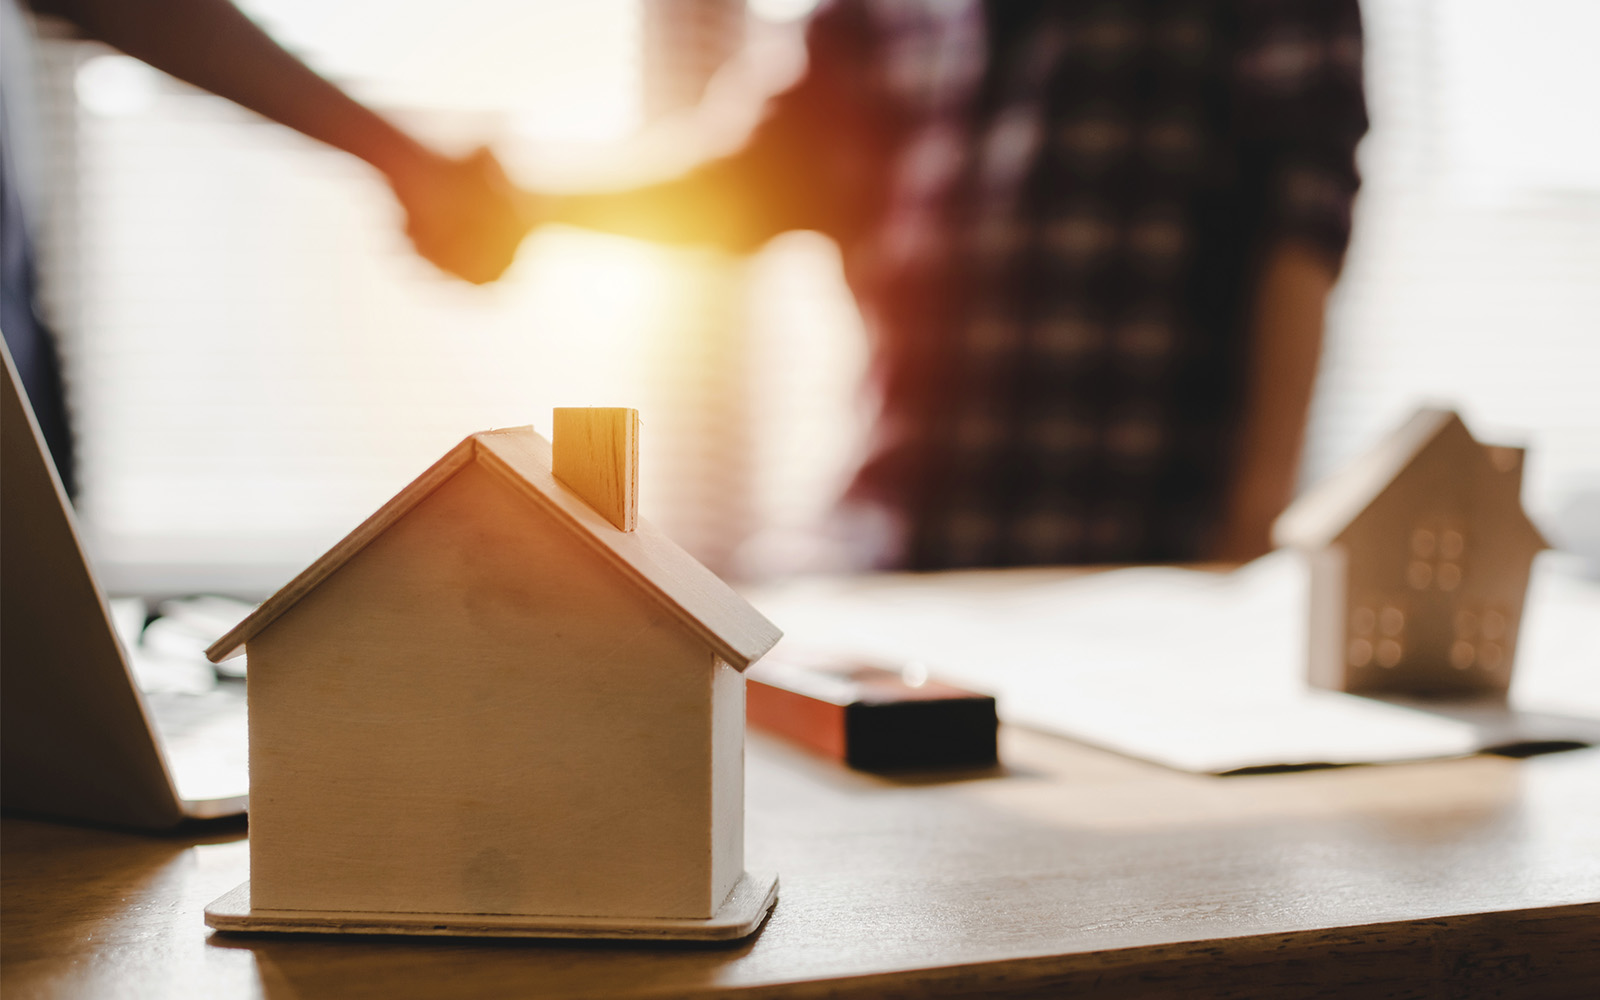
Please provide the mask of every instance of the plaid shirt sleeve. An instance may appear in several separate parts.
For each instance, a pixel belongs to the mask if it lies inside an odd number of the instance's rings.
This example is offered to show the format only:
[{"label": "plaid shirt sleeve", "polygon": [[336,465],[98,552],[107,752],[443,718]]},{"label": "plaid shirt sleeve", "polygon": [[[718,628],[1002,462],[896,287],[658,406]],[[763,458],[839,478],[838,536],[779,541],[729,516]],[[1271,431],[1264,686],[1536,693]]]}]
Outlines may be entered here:
[{"label": "plaid shirt sleeve", "polygon": [[1255,156],[1261,183],[1267,185],[1265,232],[1268,239],[1300,241],[1319,249],[1335,261],[1341,260],[1350,237],[1352,203],[1360,182],[1355,159],[1356,146],[1368,127],[1362,80],[1362,28],[1356,0],[1242,0],[1237,9],[1239,41],[1233,75],[1244,150]]}]

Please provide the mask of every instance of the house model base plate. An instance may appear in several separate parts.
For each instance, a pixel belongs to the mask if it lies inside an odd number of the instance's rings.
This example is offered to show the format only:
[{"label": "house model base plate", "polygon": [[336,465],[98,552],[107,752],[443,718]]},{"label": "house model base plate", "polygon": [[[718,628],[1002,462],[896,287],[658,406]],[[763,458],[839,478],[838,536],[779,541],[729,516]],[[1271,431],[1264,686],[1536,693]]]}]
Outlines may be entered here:
[{"label": "house model base plate", "polygon": [[248,881],[214,901],[205,911],[205,924],[219,931],[248,932],[390,935],[712,941],[734,941],[751,935],[761,924],[777,899],[778,879],[774,873],[745,873],[716,914],[705,919],[487,914],[376,912],[252,909]]}]

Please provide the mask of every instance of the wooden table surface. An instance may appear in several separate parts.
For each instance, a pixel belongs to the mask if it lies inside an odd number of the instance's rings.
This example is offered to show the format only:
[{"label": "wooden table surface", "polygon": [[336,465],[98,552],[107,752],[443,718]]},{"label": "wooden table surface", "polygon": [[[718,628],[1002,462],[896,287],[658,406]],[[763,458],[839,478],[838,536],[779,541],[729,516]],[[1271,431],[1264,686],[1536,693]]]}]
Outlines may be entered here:
[{"label": "wooden table surface", "polygon": [[738,991],[740,996],[1067,995],[1092,988],[1093,996],[1600,996],[1600,751],[1578,751],[1521,761],[1483,757],[1419,764],[1221,778],[1181,774],[1026,731],[1003,730],[1005,769],[979,776],[892,780],[849,772],[754,734],[748,752],[748,864],[781,872],[781,899],[757,936],[732,947],[668,947],[221,935],[202,926],[202,908],[248,875],[242,829],[162,839],[12,818],[4,821],[0,992],[6,997],[227,997],[314,998],[682,996]]}]

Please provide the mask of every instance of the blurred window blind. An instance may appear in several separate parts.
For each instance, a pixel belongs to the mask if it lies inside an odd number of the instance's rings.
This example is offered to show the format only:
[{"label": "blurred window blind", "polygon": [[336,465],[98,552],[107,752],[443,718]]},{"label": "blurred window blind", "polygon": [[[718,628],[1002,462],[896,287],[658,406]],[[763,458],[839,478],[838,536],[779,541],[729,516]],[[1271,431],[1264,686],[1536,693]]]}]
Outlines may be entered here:
[{"label": "blurred window blind", "polygon": [[[831,244],[809,233],[783,237],[748,264],[556,229],[535,235],[504,282],[477,290],[438,276],[406,248],[388,192],[365,168],[91,46],[54,42],[41,53],[54,86],[56,242],[46,247],[55,310],[67,335],[70,390],[82,443],[85,523],[113,590],[152,592],[223,590],[260,595],[282,583],[463,436],[482,427],[547,423],[551,405],[636,405],[644,412],[643,511],[720,571],[759,570],[788,561],[847,476],[859,448],[865,341]],[[1528,500],[1547,522],[1600,480],[1600,133],[1600,71],[1583,48],[1600,30],[1600,7],[1583,0],[1531,0],[1513,10],[1486,0],[1365,0],[1372,132],[1360,151],[1365,178],[1354,243],[1334,302],[1304,471],[1310,481],[1347,462],[1424,400],[1455,403],[1480,434],[1530,443]],[[508,149],[613,141],[695,97],[738,38],[739,0],[472,0],[448,5],[388,0],[250,0],[244,5],[288,45],[357,94],[447,145],[499,140]]]},{"label": "blurred window blind", "polygon": [[1531,512],[1559,539],[1600,518],[1600,131],[1600,67],[1590,51],[1600,28],[1600,5],[1588,0],[1530,0],[1512,6],[1487,0],[1365,0],[1368,93],[1373,127],[1360,152],[1365,184],[1359,199],[1353,245],[1329,314],[1329,337],[1307,450],[1306,480],[1326,475],[1368,447],[1424,400],[1454,404],[1480,437],[1530,446],[1525,496]]}]

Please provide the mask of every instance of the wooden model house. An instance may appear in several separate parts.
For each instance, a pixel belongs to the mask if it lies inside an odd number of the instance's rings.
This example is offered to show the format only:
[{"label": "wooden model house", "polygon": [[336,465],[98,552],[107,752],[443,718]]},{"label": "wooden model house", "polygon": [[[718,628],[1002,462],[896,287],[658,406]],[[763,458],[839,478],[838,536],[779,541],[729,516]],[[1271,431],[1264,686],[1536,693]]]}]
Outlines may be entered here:
[{"label": "wooden model house", "polygon": [[747,876],[743,861],[744,669],[776,643],[781,633],[705,567],[636,515],[636,410],[556,410],[554,448],[529,427],[474,434],[458,446],[207,651],[214,661],[249,650],[251,880],[208,910],[208,922],[221,929],[733,938],[753,931],[775,898],[776,878]]},{"label": "wooden model house", "polygon": [[1524,450],[1479,444],[1453,411],[1422,409],[1371,453],[1297,500],[1275,523],[1275,541],[1307,551],[1311,561],[1310,680],[1315,686],[1358,693],[1434,697],[1487,696],[1504,698],[1508,690],[1532,558],[1548,545],[1523,511],[1520,499]]}]

